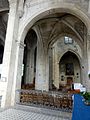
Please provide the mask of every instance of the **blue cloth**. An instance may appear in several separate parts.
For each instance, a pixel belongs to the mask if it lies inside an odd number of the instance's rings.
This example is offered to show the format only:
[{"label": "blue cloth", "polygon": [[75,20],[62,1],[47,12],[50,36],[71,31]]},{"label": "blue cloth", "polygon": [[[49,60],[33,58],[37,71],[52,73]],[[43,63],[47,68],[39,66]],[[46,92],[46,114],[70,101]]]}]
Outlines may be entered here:
[{"label": "blue cloth", "polygon": [[90,120],[90,106],[85,105],[83,101],[82,100],[82,96],[78,95],[80,94],[75,94],[74,97],[74,103],[73,107],[72,120]]}]

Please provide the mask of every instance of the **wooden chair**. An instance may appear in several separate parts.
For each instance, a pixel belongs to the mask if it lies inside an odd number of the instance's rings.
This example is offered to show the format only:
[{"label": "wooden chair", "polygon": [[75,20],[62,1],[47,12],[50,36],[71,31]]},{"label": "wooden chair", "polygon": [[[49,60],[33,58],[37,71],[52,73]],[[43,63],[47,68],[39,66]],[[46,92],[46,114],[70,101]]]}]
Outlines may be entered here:
[{"label": "wooden chair", "polygon": [[47,93],[43,93],[43,105],[44,105],[48,106],[49,104],[49,97]]},{"label": "wooden chair", "polygon": [[72,97],[69,97],[68,100],[68,108],[71,109],[72,109],[73,103]]},{"label": "wooden chair", "polygon": [[68,97],[63,97],[62,102],[62,108],[68,108]]},{"label": "wooden chair", "polygon": [[49,106],[53,106],[54,108],[54,96],[50,95],[49,96],[48,100],[49,102]]},{"label": "wooden chair", "polygon": [[57,108],[62,108],[62,98],[58,96],[55,96],[54,101],[54,106]]},{"label": "wooden chair", "polygon": [[37,99],[37,103],[40,105],[43,105],[43,94],[42,93],[38,93],[37,97],[38,95]]},{"label": "wooden chair", "polygon": [[33,103],[33,94],[31,93],[29,93],[28,96],[29,103]]},{"label": "wooden chair", "polygon": [[37,104],[38,100],[38,98],[37,93],[33,93],[32,96],[33,94],[33,103],[36,104]]}]

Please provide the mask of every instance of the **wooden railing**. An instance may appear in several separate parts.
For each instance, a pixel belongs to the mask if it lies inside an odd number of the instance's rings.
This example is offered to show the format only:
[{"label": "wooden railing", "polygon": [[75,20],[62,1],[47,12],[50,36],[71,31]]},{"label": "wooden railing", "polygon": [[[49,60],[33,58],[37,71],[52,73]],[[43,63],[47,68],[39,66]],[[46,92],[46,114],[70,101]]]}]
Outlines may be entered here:
[{"label": "wooden railing", "polygon": [[73,103],[72,96],[71,94],[62,93],[53,91],[45,92],[47,91],[33,90],[18,90],[17,92],[19,96],[18,98],[20,99],[16,100],[17,105],[18,104],[29,105],[34,105],[38,106],[38,105],[42,107],[52,108],[55,109],[67,111],[72,111],[72,107]]}]

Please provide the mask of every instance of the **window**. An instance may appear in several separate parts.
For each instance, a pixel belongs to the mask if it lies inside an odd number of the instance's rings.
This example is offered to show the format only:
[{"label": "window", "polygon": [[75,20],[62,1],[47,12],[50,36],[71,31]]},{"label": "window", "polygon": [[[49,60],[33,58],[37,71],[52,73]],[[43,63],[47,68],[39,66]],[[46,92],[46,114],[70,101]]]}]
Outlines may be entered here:
[{"label": "window", "polygon": [[67,44],[72,44],[73,42],[72,38],[66,37],[65,35],[64,39],[64,43]]}]

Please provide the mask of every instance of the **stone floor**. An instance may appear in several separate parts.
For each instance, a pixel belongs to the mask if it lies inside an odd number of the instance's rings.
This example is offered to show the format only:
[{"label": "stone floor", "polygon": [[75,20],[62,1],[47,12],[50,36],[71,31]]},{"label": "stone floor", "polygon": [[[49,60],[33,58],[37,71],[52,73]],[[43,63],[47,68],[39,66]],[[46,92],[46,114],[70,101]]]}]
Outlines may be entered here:
[{"label": "stone floor", "polygon": [[71,120],[71,113],[64,112],[60,111],[50,110],[43,108],[39,108],[24,106],[16,106],[11,108],[5,109],[4,108],[1,112],[0,110],[0,120]]}]

